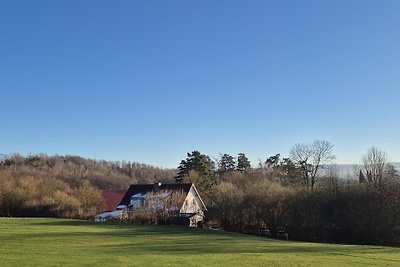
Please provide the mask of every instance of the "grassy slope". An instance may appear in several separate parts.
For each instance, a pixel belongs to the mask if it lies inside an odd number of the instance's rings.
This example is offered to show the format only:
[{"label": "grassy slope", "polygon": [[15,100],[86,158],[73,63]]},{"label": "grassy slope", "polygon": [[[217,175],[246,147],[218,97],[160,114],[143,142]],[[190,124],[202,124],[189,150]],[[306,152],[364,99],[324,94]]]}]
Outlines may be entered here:
[{"label": "grassy slope", "polygon": [[168,226],[146,226],[102,224],[70,220],[44,219],[20,219],[0,218],[0,266],[7,266],[156,266],[307,266],[400,266],[400,248],[365,246],[334,245],[281,241],[230,233],[201,229],[189,229],[184,227]]}]

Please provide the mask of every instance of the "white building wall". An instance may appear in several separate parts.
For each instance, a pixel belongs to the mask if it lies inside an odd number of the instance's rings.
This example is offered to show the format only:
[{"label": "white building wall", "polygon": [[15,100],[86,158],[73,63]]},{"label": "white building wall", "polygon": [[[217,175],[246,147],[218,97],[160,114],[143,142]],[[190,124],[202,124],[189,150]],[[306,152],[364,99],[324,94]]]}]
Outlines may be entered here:
[{"label": "white building wall", "polygon": [[187,195],[182,207],[180,211],[182,213],[202,213],[202,206],[201,202],[196,193],[195,189],[192,186],[191,188]]}]

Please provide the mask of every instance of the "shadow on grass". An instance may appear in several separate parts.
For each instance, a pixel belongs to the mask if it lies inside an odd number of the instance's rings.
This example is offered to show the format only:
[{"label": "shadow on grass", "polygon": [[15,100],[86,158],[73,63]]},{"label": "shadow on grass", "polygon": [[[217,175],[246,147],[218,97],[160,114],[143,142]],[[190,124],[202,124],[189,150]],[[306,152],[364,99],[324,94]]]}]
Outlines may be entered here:
[{"label": "shadow on grass", "polygon": [[186,226],[166,225],[148,225],[128,224],[106,223],[101,223],[90,221],[77,220],[55,219],[47,220],[32,223],[29,225],[44,226],[76,227],[91,227],[90,231],[91,230],[95,229],[104,230],[100,232],[89,231],[87,232],[96,235],[100,234],[101,235],[108,234],[105,231],[109,230],[111,235],[119,235],[122,233],[141,236],[150,235],[156,235],[160,236],[165,235],[171,236],[169,235],[184,235],[182,236],[191,235],[196,235],[200,236],[204,235],[219,236],[231,236],[231,238],[244,235],[236,233],[229,233],[222,231],[218,231],[200,228],[191,228]]},{"label": "shadow on grass", "polygon": [[290,242],[280,245],[275,243],[271,244],[266,243],[262,244],[257,244],[237,242],[226,242],[222,241],[218,242],[209,242],[205,241],[201,242],[197,242],[193,241],[177,242],[178,241],[162,242],[156,244],[154,242],[134,242],[130,244],[112,245],[108,245],[101,248],[105,250],[114,253],[126,254],[133,253],[136,255],[161,254],[191,255],[206,254],[263,254],[302,254],[310,256],[333,254],[339,255],[350,256],[371,254],[392,253],[400,253],[397,251],[382,251],[382,249],[375,250],[371,250],[363,248],[351,248],[344,246],[341,247],[321,246],[310,247],[306,245],[302,246],[301,245],[291,246]]},{"label": "shadow on grass", "polygon": [[[75,239],[88,244],[84,249],[104,253],[112,253],[116,255],[146,255],[163,254],[190,255],[240,253],[279,254],[293,254],[322,255],[333,254],[348,256],[357,256],[362,257],[366,255],[391,254],[396,254],[396,258],[400,258],[400,249],[368,246],[333,245],[313,243],[306,243],[265,239],[265,238],[205,229],[196,229],[180,226],[138,225],[103,223],[75,220],[53,219],[44,219],[40,220],[32,220],[29,225],[38,227],[41,231],[21,234],[21,238],[35,237],[61,240],[65,239],[72,246]],[[47,231],[45,227],[54,227],[52,230]]]}]

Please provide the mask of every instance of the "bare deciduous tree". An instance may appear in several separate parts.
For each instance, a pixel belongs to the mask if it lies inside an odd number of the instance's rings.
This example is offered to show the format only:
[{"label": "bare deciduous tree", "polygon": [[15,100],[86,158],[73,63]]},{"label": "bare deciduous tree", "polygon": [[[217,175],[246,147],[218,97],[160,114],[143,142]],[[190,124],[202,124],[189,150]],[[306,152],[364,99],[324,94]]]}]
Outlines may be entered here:
[{"label": "bare deciduous tree", "polygon": [[384,171],[388,164],[387,162],[388,160],[386,153],[373,145],[364,156],[363,154],[361,161],[364,169],[360,172],[360,176],[363,175],[369,183],[381,183],[384,177]]},{"label": "bare deciduous tree", "polygon": [[302,171],[303,175],[304,184],[312,190],[318,180],[318,175],[320,170],[324,169],[325,165],[330,163],[336,158],[333,152],[333,145],[329,141],[321,140],[316,140],[311,144],[297,144],[292,148],[290,152],[290,156],[300,167]]},{"label": "bare deciduous tree", "polygon": [[128,219],[132,222],[148,224],[155,224],[159,222],[163,222],[165,223],[169,220],[176,219],[185,200],[186,194],[182,191],[177,190],[175,191],[166,191],[162,191],[154,192],[150,192],[146,193],[145,197],[139,206],[134,208],[129,211]]}]

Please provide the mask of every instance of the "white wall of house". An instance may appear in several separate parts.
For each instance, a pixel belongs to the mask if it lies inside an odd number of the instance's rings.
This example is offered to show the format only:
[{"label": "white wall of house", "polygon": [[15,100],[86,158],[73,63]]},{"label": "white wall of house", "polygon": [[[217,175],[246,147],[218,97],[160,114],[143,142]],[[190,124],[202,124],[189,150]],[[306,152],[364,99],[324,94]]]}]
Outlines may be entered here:
[{"label": "white wall of house", "polygon": [[198,195],[193,185],[187,195],[185,200],[180,211],[180,213],[202,213],[205,208],[202,203],[202,202],[198,196]]}]

